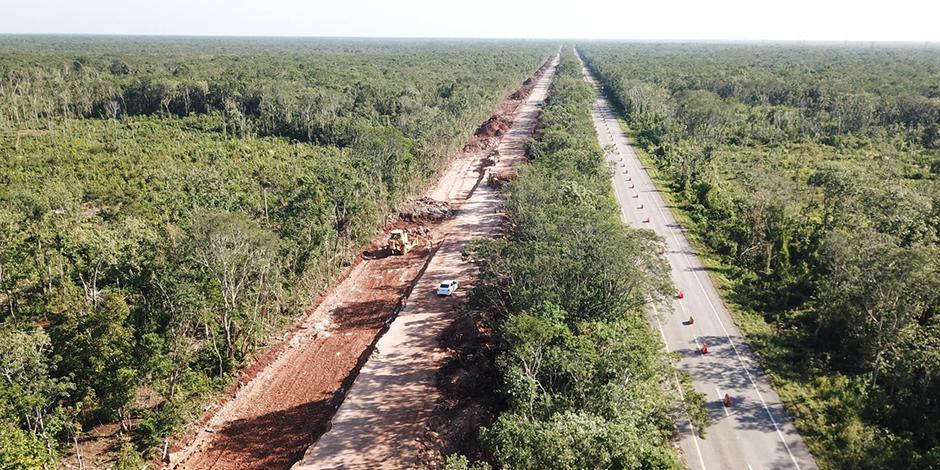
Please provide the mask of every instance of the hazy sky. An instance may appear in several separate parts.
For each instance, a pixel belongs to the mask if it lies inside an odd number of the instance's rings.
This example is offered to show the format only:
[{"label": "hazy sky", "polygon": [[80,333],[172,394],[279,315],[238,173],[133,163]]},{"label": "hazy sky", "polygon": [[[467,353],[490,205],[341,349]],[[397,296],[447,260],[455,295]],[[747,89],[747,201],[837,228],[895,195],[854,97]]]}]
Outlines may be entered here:
[{"label": "hazy sky", "polygon": [[940,41],[940,0],[541,0],[477,0],[473,1],[391,0],[0,0],[0,33],[72,33],[119,34],[311,36],[595,38],[660,39],[781,39],[804,40]]}]

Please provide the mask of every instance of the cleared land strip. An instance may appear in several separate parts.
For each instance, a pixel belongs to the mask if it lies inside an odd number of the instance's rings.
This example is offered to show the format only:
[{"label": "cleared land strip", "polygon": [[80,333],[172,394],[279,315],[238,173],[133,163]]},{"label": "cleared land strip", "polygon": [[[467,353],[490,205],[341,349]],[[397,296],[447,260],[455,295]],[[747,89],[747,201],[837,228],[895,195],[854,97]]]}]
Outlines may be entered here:
[{"label": "cleared land strip", "polygon": [[[635,227],[651,229],[666,239],[666,256],[671,266],[672,277],[683,298],[674,300],[673,310],[655,318],[668,349],[680,355],[679,367],[690,374],[696,390],[706,395],[713,424],[707,430],[707,438],[699,439],[684,422],[680,441],[688,466],[693,469],[758,469],[783,468],[814,469],[816,464],[752,353],[745,343],[701,263],[627,139],[606,99],[600,91],[592,113],[601,145],[610,148],[608,158],[615,168],[613,182],[623,221]],[[726,408],[721,402],[725,394],[732,396],[732,407]],[[597,88],[597,83],[585,68],[585,78]],[[702,353],[703,345],[707,345],[707,354]]]},{"label": "cleared land strip", "polygon": [[[437,259],[451,244],[446,233],[470,231],[464,213],[473,212],[474,202],[467,200],[457,217],[442,224],[429,224],[432,235],[427,242],[403,256],[364,256],[356,263],[288,338],[254,366],[255,374],[200,427],[186,444],[171,453],[171,468],[190,469],[258,469],[287,468],[304,456],[305,450],[330,428],[330,419],[370,354],[378,335],[391,319],[402,297],[423,288],[414,283],[438,250]],[[462,155],[455,159],[428,195],[458,203],[481,181],[481,162],[495,137],[484,127]],[[528,121],[530,103],[511,99],[504,103],[497,117],[513,121],[513,128],[503,136],[499,149],[505,156],[499,164],[510,165],[513,149],[524,147],[524,140],[514,144],[508,141],[519,140],[520,129],[534,124]],[[381,236],[366,250],[366,254],[380,253],[386,237]],[[545,92],[534,86],[530,96]],[[417,307],[409,305],[408,312],[417,311]],[[413,228],[415,224],[397,224]],[[464,276],[458,271],[452,277]]]},{"label": "cleared land strip", "polygon": [[[434,375],[445,357],[437,336],[453,321],[452,310],[471,288],[475,272],[474,264],[461,260],[462,249],[472,239],[496,235],[502,218],[498,193],[485,184],[477,185],[479,173],[455,168],[460,174],[444,177],[462,179],[461,188],[470,183],[477,186],[459,206],[457,215],[443,224],[439,230],[446,234],[439,249],[416,284],[404,311],[400,313],[387,332],[379,341],[372,356],[363,368],[333,420],[333,426],[306,454],[294,469],[375,468],[407,468],[413,465],[419,451],[418,440],[438,397]],[[525,102],[518,110],[512,126],[499,145],[500,160],[489,170],[498,173],[525,159],[525,141],[535,131],[540,108],[554,73],[554,66],[543,75]],[[440,299],[434,294],[438,284],[445,279],[455,279],[462,283],[457,296]]]}]

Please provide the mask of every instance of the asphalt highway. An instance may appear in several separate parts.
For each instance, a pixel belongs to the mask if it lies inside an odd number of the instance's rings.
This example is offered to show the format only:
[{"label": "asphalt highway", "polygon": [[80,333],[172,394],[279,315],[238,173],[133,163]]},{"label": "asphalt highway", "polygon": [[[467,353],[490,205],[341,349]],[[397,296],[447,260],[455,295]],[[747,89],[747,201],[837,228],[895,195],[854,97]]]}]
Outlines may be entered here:
[{"label": "asphalt highway", "polygon": [[[607,158],[615,168],[613,182],[623,221],[631,226],[653,230],[665,239],[665,255],[671,266],[672,279],[683,297],[674,299],[671,308],[651,306],[651,322],[660,331],[668,349],[680,354],[679,368],[690,374],[695,389],[705,395],[712,423],[702,439],[686,420],[680,424],[680,444],[690,469],[816,469],[815,461],[784,409],[778,396],[737,328],[703,265],[686,238],[684,230],[677,222],[631,146],[616,117],[590,73],[585,69],[585,77],[598,91],[598,98],[591,112],[601,145],[607,149]],[[731,396],[731,407],[724,406],[723,396]],[[707,354],[701,351],[707,344]]]}]

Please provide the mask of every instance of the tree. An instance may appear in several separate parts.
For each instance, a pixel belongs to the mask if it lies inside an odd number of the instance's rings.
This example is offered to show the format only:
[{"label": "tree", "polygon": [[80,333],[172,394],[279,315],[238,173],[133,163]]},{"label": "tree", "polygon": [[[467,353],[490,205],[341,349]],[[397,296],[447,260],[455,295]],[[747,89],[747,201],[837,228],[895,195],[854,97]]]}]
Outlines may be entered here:
[{"label": "tree", "polygon": [[49,419],[60,399],[65,397],[71,386],[67,381],[53,378],[50,374],[53,365],[51,341],[41,328],[22,329],[9,325],[0,325],[0,414],[0,464],[0,468],[17,467],[10,462],[19,462],[29,468],[28,462],[45,462],[53,456],[52,443],[55,435],[59,430],[54,420]]},{"label": "tree", "polygon": [[677,97],[677,118],[685,124],[687,133],[698,138],[702,142],[715,144],[722,141],[734,117],[733,108],[715,93],[703,90],[685,92]]},{"label": "tree", "polygon": [[129,429],[129,411],[127,407],[135,397],[140,377],[135,367],[136,359],[133,353],[134,331],[129,323],[130,309],[122,291],[108,288],[102,291],[99,302],[92,304],[78,298],[75,294],[62,293],[57,300],[58,311],[54,314],[50,332],[54,350],[62,357],[56,368],[60,376],[69,377],[75,384],[76,402],[84,400],[91,415],[97,414],[107,419],[117,418],[125,430]]},{"label": "tree", "polygon": [[537,402],[543,406],[551,402],[551,383],[542,384],[546,378],[545,369],[555,366],[552,361],[559,361],[557,353],[564,345],[572,340],[572,335],[565,323],[568,314],[553,304],[546,304],[533,312],[516,314],[507,319],[500,329],[504,352],[500,359],[501,365],[506,372],[505,378],[513,400],[519,404],[515,406],[528,417],[535,418]]},{"label": "tree", "polygon": [[33,469],[42,468],[52,462],[42,441],[35,436],[23,431],[14,423],[5,419],[0,419],[0,457],[0,468],[7,469]]},{"label": "tree", "polygon": [[17,211],[0,208],[0,298],[2,298],[2,314],[0,320],[8,316],[14,321],[16,318],[20,292],[33,266],[24,259],[28,256],[28,250],[26,246],[27,234],[20,228],[25,221],[23,215]]},{"label": "tree", "polygon": [[821,323],[826,333],[839,344],[843,360],[869,374],[871,387],[877,386],[885,370],[889,371],[903,361],[904,342],[927,324],[936,311],[940,286],[936,260],[940,258],[937,248],[927,246],[899,247],[891,236],[864,229],[857,229],[852,232],[837,229],[823,244],[823,255],[828,274],[824,279],[817,302]]},{"label": "tree", "polygon": [[682,467],[671,452],[659,445],[665,436],[637,426],[634,420],[609,420],[584,412],[565,412],[553,416],[547,420],[532,420],[520,415],[505,413],[500,416],[494,426],[482,431],[482,438],[493,451],[495,459],[503,468],[534,469],[547,468],[572,470],[581,469],[677,469]]},{"label": "tree", "polygon": [[[274,305],[270,302],[277,294],[275,278],[278,274],[276,260],[278,245],[277,237],[262,228],[258,222],[236,213],[213,212],[196,215],[190,236],[195,261],[206,270],[216,284],[220,298],[220,306],[217,318],[217,325],[222,331],[226,359],[232,359],[254,340],[253,334],[261,317]],[[219,360],[220,373],[226,371],[221,354]]]}]

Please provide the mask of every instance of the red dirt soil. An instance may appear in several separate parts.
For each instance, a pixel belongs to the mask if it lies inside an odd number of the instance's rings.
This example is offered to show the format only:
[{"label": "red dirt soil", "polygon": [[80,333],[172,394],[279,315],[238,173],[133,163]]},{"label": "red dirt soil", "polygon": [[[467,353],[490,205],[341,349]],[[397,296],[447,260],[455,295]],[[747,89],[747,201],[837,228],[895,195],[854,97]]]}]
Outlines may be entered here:
[{"label": "red dirt soil", "polygon": [[[376,239],[307,315],[303,321],[281,342],[265,353],[243,373],[243,378],[221,406],[214,407],[185,439],[184,445],[174,445],[171,449],[169,468],[190,469],[256,469],[287,468],[302,457],[306,449],[328,430],[329,422],[382,332],[393,319],[402,297],[407,295],[426,264],[432,248],[425,242],[405,256],[384,256],[380,248],[387,236],[383,235]],[[488,121],[499,129],[511,122],[512,114],[533,87],[528,85],[501,104],[499,113]],[[465,146],[465,153],[455,156],[455,165],[465,154],[491,150],[499,141],[484,127]],[[436,224],[427,224],[433,235]],[[447,186],[448,182],[440,181],[436,187]],[[412,226],[397,222],[394,227]],[[537,74],[544,73],[544,65]]]},{"label": "red dirt soil", "polygon": [[182,468],[285,468],[301,457],[305,449],[326,430],[326,426],[361,364],[363,356],[398,305],[398,300],[409,291],[411,282],[421,269],[428,254],[427,247],[420,247],[403,256],[391,256],[360,263],[339,287],[355,289],[348,293],[354,300],[337,305],[326,313],[337,323],[321,329],[309,324],[300,328],[284,346],[278,358],[260,372],[250,384],[244,387],[221,410],[196,437],[197,452],[177,464]]},{"label": "red dirt soil", "polygon": [[511,122],[506,117],[494,115],[483,124],[478,130],[475,135],[485,137],[496,137],[501,136],[507,132],[511,126]]}]

